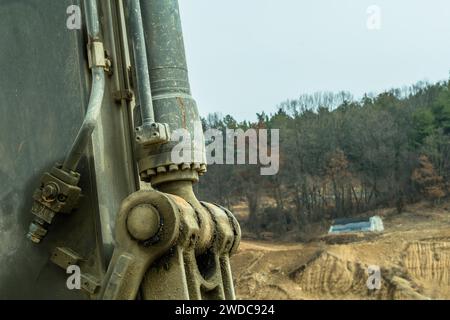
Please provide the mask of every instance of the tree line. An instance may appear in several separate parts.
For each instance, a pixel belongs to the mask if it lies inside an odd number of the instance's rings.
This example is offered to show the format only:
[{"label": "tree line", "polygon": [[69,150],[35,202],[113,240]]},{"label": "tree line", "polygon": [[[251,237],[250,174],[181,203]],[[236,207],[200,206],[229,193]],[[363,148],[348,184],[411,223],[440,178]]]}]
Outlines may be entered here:
[{"label": "tree line", "polygon": [[370,210],[383,207],[395,207],[400,214],[406,204],[426,199],[435,204],[449,195],[450,157],[450,80],[432,84],[421,82],[411,86],[387,91],[377,95],[366,94],[361,100],[356,100],[347,92],[332,93],[324,92],[301,96],[281,103],[274,114],[257,113],[257,121],[237,121],[230,115],[211,114],[202,120],[204,129],[215,128],[225,132],[225,128],[236,129],[280,129],[280,163],[279,174],[272,176],[261,176],[258,165],[208,165],[208,174],[203,177],[197,188],[202,198],[231,207],[239,203],[245,203],[249,213],[247,220],[242,222],[246,229],[257,232],[268,231],[277,233],[306,228],[312,223],[342,217],[349,217]]}]

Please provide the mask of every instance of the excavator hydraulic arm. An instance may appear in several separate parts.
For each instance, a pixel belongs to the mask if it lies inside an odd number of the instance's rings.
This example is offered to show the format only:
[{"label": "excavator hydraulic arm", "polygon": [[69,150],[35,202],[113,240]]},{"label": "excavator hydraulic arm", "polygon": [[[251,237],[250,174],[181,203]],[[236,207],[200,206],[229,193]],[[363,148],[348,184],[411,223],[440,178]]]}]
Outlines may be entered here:
[{"label": "excavator hydraulic arm", "polygon": [[[132,111],[129,139],[132,143],[136,174],[136,190],[123,200],[112,222],[99,221],[112,224],[99,229],[114,232],[113,249],[103,258],[106,262],[103,270],[95,274],[83,269],[87,259],[59,238],[60,245],[54,248],[50,261],[63,268],[72,265],[81,265],[83,288],[91,298],[110,299],[235,299],[229,256],[238,249],[241,235],[238,222],[230,211],[218,205],[199,201],[192,187],[206,171],[205,145],[197,106],[191,95],[179,11],[178,0],[130,0],[106,1],[86,0],[81,4],[85,14],[88,52],[88,66],[92,77],[89,102],[84,121],[73,143],[62,164],[55,164],[51,170],[43,175],[33,197],[32,213],[34,218],[29,228],[28,238],[37,244],[45,242],[48,233],[52,233],[54,219],[63,219],[68,215],[77,215],[77,207],[84,201],[83,196],[88,190],[82,188],[83,175],[78,170],[80,161],[90,144],[90,140],[101,114],[108,113],[104,104],[105,87],[112,78],[111,74],[121,72],[125,75],[116,98]],[[174,133],[187,133],[182,160],[174,157],[174,149],[180,142],[172,138]],[[111,59],[106,39],[115,39],[117,51]],[[109,8],[102,13],[116,12],[115,17],[100,18],[100,6]],[[104,21],[113,21],[111,25],[104,25]]]}]

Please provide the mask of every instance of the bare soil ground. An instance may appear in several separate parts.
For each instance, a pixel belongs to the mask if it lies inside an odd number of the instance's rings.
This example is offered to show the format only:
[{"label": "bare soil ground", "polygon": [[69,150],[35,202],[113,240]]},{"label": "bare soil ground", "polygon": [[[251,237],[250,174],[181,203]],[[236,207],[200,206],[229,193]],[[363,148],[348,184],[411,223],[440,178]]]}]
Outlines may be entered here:
[{"label": "bare soil ground", "polygon": [[[321,238],[307,243],[280,243],[243,240],[238,253],[232,257],[232,265],[238,299],[450,299],[450,202],[435,208],[423,203],[409,207],[400,215],[395,214],[393,209],[379,210],[373,213],[382,216],[384,220],[385,232],[375,237],[363,238],[331,244]],[[381,268],[381,290],[369,290],[366,284],[368,277],[368,268],[371,264]]]}]

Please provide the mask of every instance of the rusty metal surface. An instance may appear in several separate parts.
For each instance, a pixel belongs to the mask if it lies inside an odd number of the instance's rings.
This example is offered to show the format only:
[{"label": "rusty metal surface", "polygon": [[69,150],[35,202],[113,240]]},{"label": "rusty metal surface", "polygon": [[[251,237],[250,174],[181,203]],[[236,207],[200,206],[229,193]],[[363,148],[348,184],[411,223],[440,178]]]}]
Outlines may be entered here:
[{"label": "rusty metal surface", "polygon": [[[178,0],[156,0],[154,1],[141,1],[141,7],[150,78],[155,119],[158,123],[167,123],[172,132],[183,129],[189,132],[191,141],[188,146],[191,151],[191,157],[182,162],[206,164],[206,159],[203,134],[196,102],[191,96],[180,15],[179,11]],[[144,180],[152,181],[153,175],[147,172],[159,168],[163,170],[172,164],[171,152],[177,142],[172,141],[155,147],[138,156],[141,176]]]},{"label": "rusty metal surface", "polygon": [[[49,299],[87,298],[81,291],[69,291],[65,286],[67,274],[49,260],[52,252],[56,246],[70,247],[88,260],[88,273],[98,276],[105,269],[113,244],[111,234],[114,227],[113,223],[121,201],[136,188],[130,151],[130,141],[125,138],[128,130],[127,111],[114,102],[112,92],[117,91],[118,73],[108,80],[101,119],[87,154],[82,160],[79,167],[81,175],[80,185],[84,195],[77,210],[55,222],[48,236],[41,245],[36,246],[25,237],[31,214],[32,194],[43,172],[50,169],[56,161],[61,161],[72,143],[82,122],[86,108],[90,84],[86,53],[86,41],[82,30],[70,30],[66,29],[67,7],[81,2],[72,0],[0,0],[0,127],[0,299],[26,298]],[[111,55],[115,52],[113,38],[106,34],[105,38]],[[109,6],[106,1],[101,1],[103,12],[108,12]],[[101,29],[109,30],[104,24]]]},{"label": "rusty metal surface", "polygon": [[[63,271],[66,265],[80,264],[84,290],[96,299],[102,279],[107,281],[99,295],[108,298],[135,298],[141,284],[144,298],[159,299],[165,295],[155,294],[154,288],[161,289],[167,297],[234,299],[234,294],[228,257],[240,238],[238,227],[228,211],[215,206],[207,206],[196,199],[191,184],[198,180],[198,173],[203,170],[200,162],[173,165],[168,156],[170,146],[149,152],[160,180],[157,186],[170,194],[153,191],[133,193],[138,187],[132,140],[134,136],[130,112],[134,102],[115,99],[115,93],[130,90],[128,72],[130,65],[129,48],[123,32],[124,16],[122,1],[99,0],[102,41],[110,64],[101,113],[91,140],[78,168],[82,193],[78,208],[69,213],[61,214],[51,226],[48,235],[38,247],[26,239],[27,227],[30,220],[33,190],[39,186],[39,178],[57,162],[61,162],[73,142],[85,115],[91,83],[86,50],[86,31],[66,29],[67,7],[81,2],[70,0],[0,0],[0,190],[0,299],[81,299],[89,297],[80,290],[69,291],[66,286],[67,274]],[[190,94],[177,1],[173,0],[145,1],[144,10],[147,36],[153,34],[152,42],[147,48],[151,55],[149,63],[156,93],[153,97],[157,119],[170,124],[174,129],[185,128],[193,134],[199,118],[196,105]],[[170,272],[151,280],[142,280],[152,262],[166,253],[169,260],[180,231],[179,256]],[[134,199],[159,210],[131,211]],[[190,143],[204,157],[203,140]],[[116,277],[124,269],[132,278],[124,282]],[[142,229],[141,219],[155,223]],[[162,216],[153,221],[156,211]],[[121,284],[118,291],[114,289],[116,284]],[[159,201],[152,203],[157,194]],[[170,293],[179,290],[180,295]]]}]

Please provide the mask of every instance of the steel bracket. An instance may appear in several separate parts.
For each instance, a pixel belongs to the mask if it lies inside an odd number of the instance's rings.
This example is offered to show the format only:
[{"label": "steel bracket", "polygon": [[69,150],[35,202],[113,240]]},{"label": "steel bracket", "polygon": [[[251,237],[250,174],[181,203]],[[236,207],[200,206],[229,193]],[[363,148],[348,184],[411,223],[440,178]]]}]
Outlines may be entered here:
[{"label": "steel bracket", "polygon": [[[82,269],[82,265],[86,260],[77,253],[71,249],[66,247],[56,247],[53,252],[51,256],[50,261],[61,268],[65,270],[72,265],[76,265]],[[82,272],[80,276],[80,288],[91,296],[96,294],[100,286],[100,282],[97,278],[90,274]]]},{"label": "steel bracket", "polygon": [[91,69],[95,67],[101,67],[106,69],[108,65],[103,44],[101,41],[93,41],[88,44],[88,58],[89,68]]}]

